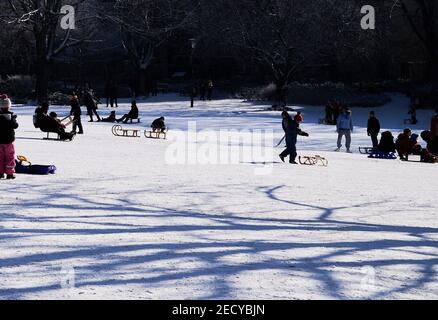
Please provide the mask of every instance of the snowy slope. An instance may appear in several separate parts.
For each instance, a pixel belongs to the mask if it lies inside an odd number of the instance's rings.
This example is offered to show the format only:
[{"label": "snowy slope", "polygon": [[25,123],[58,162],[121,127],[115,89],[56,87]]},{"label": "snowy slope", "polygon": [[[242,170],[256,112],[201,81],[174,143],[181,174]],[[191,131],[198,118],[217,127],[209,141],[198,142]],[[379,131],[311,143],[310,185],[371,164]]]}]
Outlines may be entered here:
[{"label": "snowy slope", "polygon": [[[164,96],[139,104],[143,123],[129,127],[145,129],[154,118],[164,115],[171,129],[168,141],[118,138],[111,134],[111,124],[84,122],[86,134],[69,143],[40,140],[45,135],[32,128],[33,107],[15,108],[21,126],[17,132],[16,150],[38,164],[56,164],[58,175],[48,177],[20,176],[13,182],[0,181],[0,299],[316,299],[403,299],[438,299],[438,200],[438,165],[367,159],[364,155],[331,152],[336,146],[334,127],[317,125],[317,120],[323,113],[323,107],[300,106],[305,116],[304,130],[310,133],[310,138],[299,137],[298,150],[301,155],[319,154],[328,158],[329,167],[290,166],[279,162],[277,155],[282,150],[272,148],[282,137],[280,113],[259,111],[265,106],[234,100],[224,100],[198,104],[193,110],[188,103],[175,96]],[[187,163],[174,165],[169,157],[169,149],[181,146],[198,153],[216,144],[211,137],[222,129],[244,130],[233,134],[241,160],[231,164],[190,164],[190,155],[186,154]],[[404,128],[400,121],[406,117],[408,100],[393,94],[393,103],[376,110],[383,126],[398,132]],[[353,136],[354,149],[370,143],[364,129],[369,109],[355,109],[353,113],[357,129]],[[260,156],[250,157],[253,146],[264,142],[251,135],[251,129],[273,129],[273,140]],[[194,120],[198,131],[207,130],[194,142],[176,144],[177,139],[187,138]],[[412,129],[418,133],[427,126],[432,112],[419,111],[420,123]],[[69,111],[67,107],[55,107],[61,116]],[[125,103],[117,112],[120,116],[130,108]],[[110,112],[101,106],[99,111],[106,115]],[[223,152],[224,145],[222,140],[217,147]]]}]

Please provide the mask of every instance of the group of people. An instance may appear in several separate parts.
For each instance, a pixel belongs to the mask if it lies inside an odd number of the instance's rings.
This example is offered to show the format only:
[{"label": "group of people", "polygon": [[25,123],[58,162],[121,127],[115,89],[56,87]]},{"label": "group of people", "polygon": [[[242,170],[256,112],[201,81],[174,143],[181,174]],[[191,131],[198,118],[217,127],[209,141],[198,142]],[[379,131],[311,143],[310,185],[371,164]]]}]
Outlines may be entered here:
[{"label": "group of people", "polygon": [[324,119],[326,124],[334,125],[337,124],[338,118],[344,108],[342,104],[337,100],[333,100],[335,101],[329,101],[326,106],[325,109],[325,119]]},{"label": "group of people", "polygon": [[45,132],[58,134],[60,140],[72,140],[76,134],[74,130],[71,132],[66,132],[66,126],[58,116],[55,112],[49,113],[49,103],[43,103],[36,108],[34,118],[34,124],[35,128],[39,128],[41,131]]},{"label": "group of people", "polygon": [[[397,152],[401,160],[407,161],[410,154],[419,155],[422,162],[437,162],[438,158],[438,107],[435,111],[435,115],[431,118],[430,130],[423,131],[420,135],[413,133],[410,128],[406,128],[403,132],[399,134],[395,142],[392,133],[388,131],[382,133],[380,142],[378,142],[378,136],[381,130],[380,123],[374,112],[371,112],[369,117],[367,131],[372,140],[373,148],[378,151],[386,153]],[[422,148],[418,141],[419,137],[423,139],[427,145],[426,148]]]},{"label": "group of people", "polygon": [[[407,161],[410,154],[419,155],[421,162],[425,162],[429,163],[438,162],[438,107],[434,115],[431,120],[430,130],[423,131],[420,135],[412,133],[411,129],[405,129],[398,137],[395,142],[393,134],[389,131],[382,132],[380,142],[378,138],[381,130],[381,124],[374,111],[370,111],[367,127],[368,136],[370,136],[374,151],[387,154],[397,152],[402,161]],[[283,163],[288,155],[290,164],[296,164],[297,151],[296,150],[297,136],[299,135],[308,137],[310,135],[300,129],[300,123],[304,121],[303,115],[298,111],[293,119],[286,110],[282,114],[282,126],[285,133],[286,144],[286,148],[279,156]],[[351,154],[351,135],[354,129],[352,117],[352,111],[348,108],[343,108],[337,118],[336,124],[338,136],[336,152],[341,151],[343,138],[345,137],[346,152]],[[420,136],[426,143],[426,148],[422,148],[418,141]]]}]

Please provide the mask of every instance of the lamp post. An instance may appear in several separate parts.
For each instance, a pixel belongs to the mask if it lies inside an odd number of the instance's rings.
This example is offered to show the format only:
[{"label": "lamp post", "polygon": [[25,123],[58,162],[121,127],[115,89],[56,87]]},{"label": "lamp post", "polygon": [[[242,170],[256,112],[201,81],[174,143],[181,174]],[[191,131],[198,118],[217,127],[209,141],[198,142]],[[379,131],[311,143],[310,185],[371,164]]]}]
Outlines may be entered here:
[{"label": "lamp post", "polygon": [[193,38],[189,39],[189,40],[191,47],[190,65],[191,71],[191,94],[190,92],[191,98],[191,108],[195,107],[194,106],[195,91],[194,80],[194,73],[193,58],[195,47],[196,49],[197,40]]}]

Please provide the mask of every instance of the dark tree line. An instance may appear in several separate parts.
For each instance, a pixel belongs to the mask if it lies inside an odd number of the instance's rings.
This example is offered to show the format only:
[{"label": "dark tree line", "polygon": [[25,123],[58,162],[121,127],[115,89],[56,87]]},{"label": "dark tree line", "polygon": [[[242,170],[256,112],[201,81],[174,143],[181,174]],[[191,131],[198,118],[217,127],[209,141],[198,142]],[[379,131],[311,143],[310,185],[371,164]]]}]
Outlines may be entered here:
[{"label": "dark tree line", "polygon": [[[276,84],[278,100],[284,100],[287,88],[305,66],[315,64],[330,64],[352,69],[356,66],[367,65],[382,69],[399,57],[411,55],[412,60],[425,60],[431,64],[431,77],[435,77],[438,70],[438,2],[434,0],[352,0],[306,0],[152,0],[9,0],[0,2],[0,41],[9,45],[1,53],[0,62],[2,67],[16,63],[28,65],[25,69],[34,74],[36,98],[41,101],[46,99],[51,72],[56,59],[72,52],[73,48],[79,47],[83,50],[100,48],[110,41],[119,45],[135,70],[146,70],[153,62],[159,49],[168,45],[183,46],[191,38],[197,39],[196,60],[208,61],[217,56],[227,56],[250,69],[256,68],[266,75]],[[376,8],[377,18],[376,30],[361,30],[361,5],[372,5]],[[62,5],[73,5],[76,15],[76,30],[63,30],[60,26]],[[398,41],[400,33],[412,40],[417,49],[412,52]],[[190,55],[190,49],[184,53]]]}]

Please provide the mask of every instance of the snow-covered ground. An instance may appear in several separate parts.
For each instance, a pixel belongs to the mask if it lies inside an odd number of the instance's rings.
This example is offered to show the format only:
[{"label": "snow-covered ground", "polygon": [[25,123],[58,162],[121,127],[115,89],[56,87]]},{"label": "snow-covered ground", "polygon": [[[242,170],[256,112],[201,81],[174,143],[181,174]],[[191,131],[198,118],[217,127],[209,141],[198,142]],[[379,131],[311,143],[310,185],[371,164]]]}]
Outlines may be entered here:
[{"label": "snow-covered ground", "polygon": [[[262,155],[250,157],[253,147],[276,144],[282,137],[280,113],[259,111],[266,106],[230,100],[197,103],[194,109],[188,108],[189,103],[175,96],[163,96],[140,104],[142,123],[128,126],[145,130],[153,119],[164,115],[171,129],[168,141],[114,137],[111,132],[112,124],[88,123],[84,115],[85,136],[78,136],[72,143],[41,140],[44,135],[32,127],[33,107],[15,107],[21,127],[17,131],[16,150],[36,164],[54,164],[59,168],[55,176],[18,176],[17,181],[0,181],[0,299],[333,299],[438,299],[438,165],[384,160],[371,160],[357,152],[357,147],[370,145],[364,126],[370,109],[353,109],[357,129],[353,136],[354,154],[330,152],[336,147],[335,127],[318,125],[316,120],[323,115],[323,107],[300,106],[305,116],[304,130],[310,133],[310,138],[299,137],[299,155],[323,155],[329,160],[329,167],[293,166],[281,163],[277,156],[281,149],[263,149]],[[200,164],[213,157],[211,153],[215,133],[225,129],[243,130],[232,133],[242,159],[232,164]],[[408,99],[394,93],[392,103],[376,110],[384,128],[392,129],[395,135],[403,129],[402,119],[406,117]],[[171,151],[185,145],[180,142],[195,135],[186,131],[196,125],[198,131],[209,130],[187,144],[187,153],[174,161]],[[420,123],[412,128],[417,133],[428,127],[432,111],[419,111]],[[255,129],[274,130],[273,142],[268,131],[264,143]],[[67,107],[55,107],[61,116],[69,112]],[[125,103],[117,111],[119,116],[130,108]],[[102,105],[99,110],[105,116],[110,112]],[[222,140],[218,151],[225,152]]]}]

